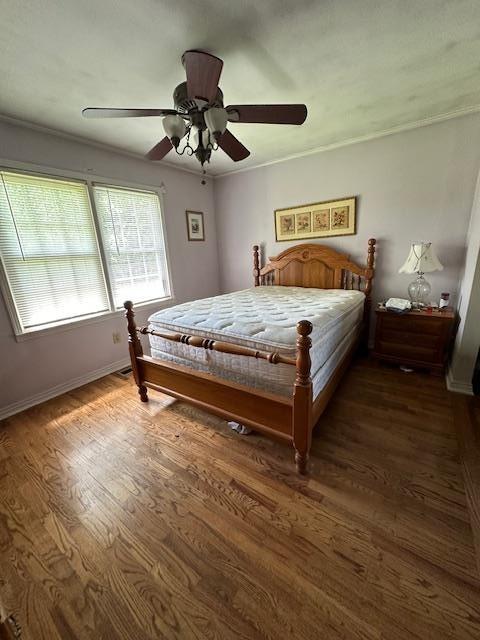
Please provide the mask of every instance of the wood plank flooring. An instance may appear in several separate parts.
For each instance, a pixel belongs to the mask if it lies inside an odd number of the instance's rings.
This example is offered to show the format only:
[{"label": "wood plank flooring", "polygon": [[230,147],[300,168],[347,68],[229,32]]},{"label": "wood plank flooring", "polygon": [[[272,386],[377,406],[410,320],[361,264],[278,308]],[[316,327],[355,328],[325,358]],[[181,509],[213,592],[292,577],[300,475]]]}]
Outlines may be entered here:
[{"label": "wood plank flooring", "polygon": [[112,375],[6,420],[0,427],[0,602],[21,624],[25,638],[38,640],[101,639],[294,639],[442,640],[480,638],[480,585],[453,420],[452,400],[440,378],[405,373],[361,360],[349,371],[322,419],[313,444],[311,477],[295,475],[292,449],[257,435],[242,437],[226,429],[225,422],[151,391],[149,405],[141,404],[132,383]]},{"label": "wood plank flooring", "polygon": [[462,467],[467,504],[473,533],[477,562],[477,567],[480,575],[480,398],[456,394],[453,397],[454,420],[459,446],[460,460]]}]

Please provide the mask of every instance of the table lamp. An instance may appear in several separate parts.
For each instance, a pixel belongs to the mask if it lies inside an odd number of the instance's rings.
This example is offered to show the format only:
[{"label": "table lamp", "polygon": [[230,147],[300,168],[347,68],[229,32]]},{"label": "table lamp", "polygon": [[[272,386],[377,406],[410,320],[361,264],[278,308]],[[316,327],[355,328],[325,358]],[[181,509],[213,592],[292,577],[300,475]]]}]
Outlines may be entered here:
[{"label": "table lamp", "polygon": [[409,285],[408,290],[413,306],[422,306],[427,299],[431,291],[431,287],[424,277],[424,273],[431,272],[438,270],[443,270],[443,266],[438,259],[435,253],[431,242],[419,242],[412,243],[409,254],[403,266],[399,269],[399,273],[417,273],[418,277]]}]

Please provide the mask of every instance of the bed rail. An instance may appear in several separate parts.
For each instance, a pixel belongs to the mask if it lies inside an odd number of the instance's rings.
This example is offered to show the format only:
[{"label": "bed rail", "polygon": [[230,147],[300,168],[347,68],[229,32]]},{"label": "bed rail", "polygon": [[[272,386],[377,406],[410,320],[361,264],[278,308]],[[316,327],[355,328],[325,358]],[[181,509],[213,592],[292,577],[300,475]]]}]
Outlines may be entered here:
[{"label": "bed rail", "polygon": [[188,335],[177,333],[166,333],[144,327],[136,328],[137,332],[143,335],[148,334],[160,337],[170,341],[185,344],[189,346],[226,353],[233,355],[239,355],[259,359],[263,359],[273,364],[279,363],[296,366],[296,359],[283,356],[277,352],[270,352],[258,350],[223,341],[219,341],[196,335]]}]

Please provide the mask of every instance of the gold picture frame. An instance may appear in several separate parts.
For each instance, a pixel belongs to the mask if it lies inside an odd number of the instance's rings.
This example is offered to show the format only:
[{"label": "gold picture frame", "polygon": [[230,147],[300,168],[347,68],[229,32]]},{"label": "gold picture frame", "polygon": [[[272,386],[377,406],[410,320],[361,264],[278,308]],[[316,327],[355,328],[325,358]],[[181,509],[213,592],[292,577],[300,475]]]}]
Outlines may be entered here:
[{"label": "gold picture frame", "polygon": [[356,196],[353,196],[331,201],[326,201],[274,210],[275,224],[276,242],[304,239],[348,235],[354,235],[356,231]]}]

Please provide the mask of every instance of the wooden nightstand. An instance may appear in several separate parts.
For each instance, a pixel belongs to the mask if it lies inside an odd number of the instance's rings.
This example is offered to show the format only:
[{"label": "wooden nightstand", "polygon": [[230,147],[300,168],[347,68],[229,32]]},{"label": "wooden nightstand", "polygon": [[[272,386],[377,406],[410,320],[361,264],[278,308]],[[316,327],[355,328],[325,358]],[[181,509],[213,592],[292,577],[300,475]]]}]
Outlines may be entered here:
[{"label": "wooden nightstand", "polygon": [[376,311],[376,320],[375,343],[373,355],[379,359],[409,366],[413,368],[425,368],[440,376],[444,371],[455,324],[456,312],[450,308],[430,313],[424,310],[411,311],[405,314],[395,314],[379,307]]}]

